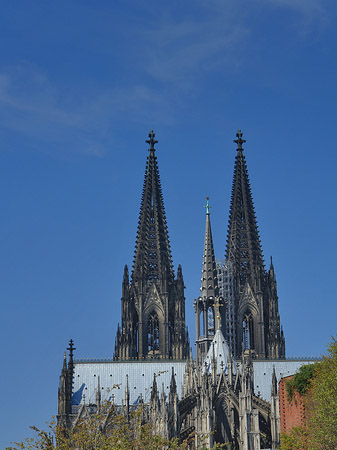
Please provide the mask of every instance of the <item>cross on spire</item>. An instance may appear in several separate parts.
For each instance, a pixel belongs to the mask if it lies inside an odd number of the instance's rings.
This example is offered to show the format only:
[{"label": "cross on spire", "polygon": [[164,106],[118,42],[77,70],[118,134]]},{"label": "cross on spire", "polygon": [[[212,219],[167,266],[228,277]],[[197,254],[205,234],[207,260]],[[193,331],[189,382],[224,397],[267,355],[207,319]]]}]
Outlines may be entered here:
[{"label": "cross on spire", "polygon": [[232,141],[237,144],[237,150],[243,150],[242,145],[242,144],[246,142],[246,140],[242,139],[243,134],[241,130],[242,129],[238,129],[238,132],[236,134],[237,139]]},{"label": "cross on spire", "polygon": [[219,297],[216,297],[216,301],[214,305],[216,309],[216,330],[220,329],[221,325],[220,318],[221,320],[220,312],[220,308],[222,305],[222,303],[220,303]]},{"label": "cross on spire", "polygon": [[155,134],[153,130],[151,129],[148,135],[150,139],[146,140],[146,144],[147,142],[149,145],[149,151],[155,151],[154,145],[159,142],[153,138],[155,138]]},{"label": "cross on spire", "polygon": [[206,198],[207,202],[205,206],[204,206],[206,209],[206,215],[209,215],[210,213],[209,209],[212,207],[209,205],[209,197],[207,196]]},{"label": "cross on spire", "polygon": [[69,350],[70,359],[71,358],[73,357],[73,351],[77,349],[74,346],[74,342],[71,338],[69,342],[69,347],[66,349]]}]

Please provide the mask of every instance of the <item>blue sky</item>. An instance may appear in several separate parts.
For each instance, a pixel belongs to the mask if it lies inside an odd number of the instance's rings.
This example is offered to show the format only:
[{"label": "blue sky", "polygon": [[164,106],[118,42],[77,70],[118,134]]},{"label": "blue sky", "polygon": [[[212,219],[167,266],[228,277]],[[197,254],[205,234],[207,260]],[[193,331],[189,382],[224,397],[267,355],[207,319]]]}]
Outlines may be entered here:
[{"label": "blue sky", "polygon": [[337,44],[335,2],[327,0],[235,0],[136,1],[36,0],[32,2],[0,0],[0,209],[0,276],[2,364],[1,448],[29,434],[29,425],[41,426],[56,412],[58,378],[68,340],[74,338],[77,357],[112,357],[116,329],[120,316],[121,283],[124,264],[132,262],[147,148],[144,141],[152,127],[159,141],[157,150],[175,269],[181,262],[186,286],[186,307],[190,334],[194,336],[193,300],[199,293],[205,218],[205,196],[210,196],[213,235],[217,257],[224,256],[235,149],[232,141],[239,127],[247,140],[245,150],[266,263],[272,254],[278,281],[281,320],[285,330],[287,355],[320,355],[336,330],[336,164]]}]

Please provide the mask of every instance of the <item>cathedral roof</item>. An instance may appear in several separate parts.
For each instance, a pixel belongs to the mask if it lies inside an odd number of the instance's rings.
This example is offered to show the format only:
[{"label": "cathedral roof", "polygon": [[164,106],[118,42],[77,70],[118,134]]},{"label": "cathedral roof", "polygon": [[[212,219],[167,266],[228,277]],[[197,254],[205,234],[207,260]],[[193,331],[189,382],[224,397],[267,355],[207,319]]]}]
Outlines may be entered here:
[{"label": "cathedral roof", "polygon": [[[215,334],[207,354],[205,358],[204,364],[207,369],[211,374],[212,370],[212,363],[215,357],[217,372],[218,374],[222,372],[222,370],[225,374],[228,370],[228,366],[229,360],[232,360],[230,352],[229,347],[220,329],[218,329]],[[233,366],[233,370],[235,373],[235,362]]]},{"label": "cathedral roof", "polygon": [[154,375],[156,375],[157,382],[159,386],[164,385],[165,393],[168,397],[173,371],[177,385],[178,394],[181,398],[182,388],[186,364],[186,361],[136,361],[132,362],[106,361],[82,361],[76,360],[74,366],[74,372],[72,394],[72,402],[73,408],[82,404],[95,404],[98,385],[101,392],[101,402],[108,401],[112,401],[117,405],[121,405],[125,398],[125,393],[128,382],[129,388],[130,402],[131,406],[137,404],[141,396],[146,404],[150,399]]}]

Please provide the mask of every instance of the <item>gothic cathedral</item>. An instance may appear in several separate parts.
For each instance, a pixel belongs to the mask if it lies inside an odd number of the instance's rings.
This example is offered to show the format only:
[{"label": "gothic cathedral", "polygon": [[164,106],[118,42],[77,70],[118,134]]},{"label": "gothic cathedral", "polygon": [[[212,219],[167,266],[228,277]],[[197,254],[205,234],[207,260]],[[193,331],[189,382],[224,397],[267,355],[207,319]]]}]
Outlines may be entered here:
[{"label": "gothic cathedral", "polygon": [[185,319],[184,283],[181,265],[174,273],[155,146],[157,142],[153,131],[149,132],[148,149],[132,273],[125,266],[122,284],[121,321],[116,334],[114,358],[102,360],[75,360],[73,354],[75,348],[70,341],[68,364],[65,356],[59,384],[58,422],[69,428],[75,426],[78,420],[100,410],[103,400],[107,400],[122,414],[129,418],[130,411],[142,408],[144,420],[152,423],[154,431],[168,438],[189,439],[190,448],[212,448],[215,443],[230,442],[235,450],[258,450],[262,448],[277,448],[280,432],[277,381],[281,374],[296,370],[304,361],[288,361],[285,356],[285,340],[280,321],[276,279],[272,260],[269,270],[265,268],[243,146],[245,142],[239,129],[235,137],[236,152],[227,237],[226,260],[216,260],[211,227],[210,206],[207,199],[205,233],[200,296],[194,300],[196,341],[196,353],[193,359]]}]

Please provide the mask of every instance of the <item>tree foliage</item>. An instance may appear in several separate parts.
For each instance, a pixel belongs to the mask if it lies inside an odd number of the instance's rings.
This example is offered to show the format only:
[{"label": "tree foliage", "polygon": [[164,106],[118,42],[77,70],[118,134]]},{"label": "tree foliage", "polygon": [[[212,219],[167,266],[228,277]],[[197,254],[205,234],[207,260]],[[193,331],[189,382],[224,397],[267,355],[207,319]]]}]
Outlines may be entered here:
[{"label": "tree foliage", "polygon": [[287,433],[283,433],[281,436],[281,450],[302,450],[307,448],[307,431],[305,427],[294,427]]},{"label": "tree foliage", "polygon": [[310,393],[307,397],[308,419],[308,426],[311,430],[310,437],[310,443],[313,450],[332,450],[337,449],[337,341],[334,337],[328,348],[328,355],[324,356],[323,360],[319,365],[317,373],[313,379]]},{"label": "tree foliage", "polygon": [[78,421],[75,427],[70,431],[58,425],[53,420],[48,426],[48,430],[40,430],[35,427],[31,427],[36,433],[35,438],[26,438],[23,442],[15,443],[13,447],[10,447],[5,450],[160,450],[158,449],[185,450],[189,447],[187,442],[179,444],[178,439],[173,439],[169,440],[154,434],[150,424],[142,424],[141,415],[138,410],[137,413],[131,414],[129,422],[124,416],[118,415],[109,416],[111,420],[107,432],[104,427],[107,417],[106,413],[99,413]]},{"label": "tree foliage", "polygon": [[[22,442],[12,444],[15,446],[6,448],[6,450],[164,450],[188,450],[190,442],[194,439],[194,435],[181,444],[177,438],[171,439],[167,439],[154,433],[151,424],[142,422],[142,414],[139,410],[131,414],[129,420],[121,415],[107,413],[106,409],[100,413],[91,415],[78,421],[74,429],[68,430],[56,424],[55,420],[50,423],[47,430],[41,430],[35,427],[31,427],[36,433],[35,438],[27,438]],[[230,448],[227,444],[215,444],[212,450]],[[106,422],[108,417],[109,423]]]},{"label": "tree foliage", "polygon": [[306,414],[306,424],[302,427],[294,427],[289,433],[281,435],[281,450],[337,450],[337,339],[332,337],[332,341],[328,347],[328,354],[324,356],[321,362],[315,365],[312,378],[308,383],[305,389],[304,402]]},{"label": "tree foliage", "polygon": [[293,399],[296,391],[301,395],[305,395],[309,388],[315,372],[317,364],[307,364],[309,365],[304,365],[300,367],[300,368],[294,376],[286,382],[286,389],[288,401],[291,402]]}]

